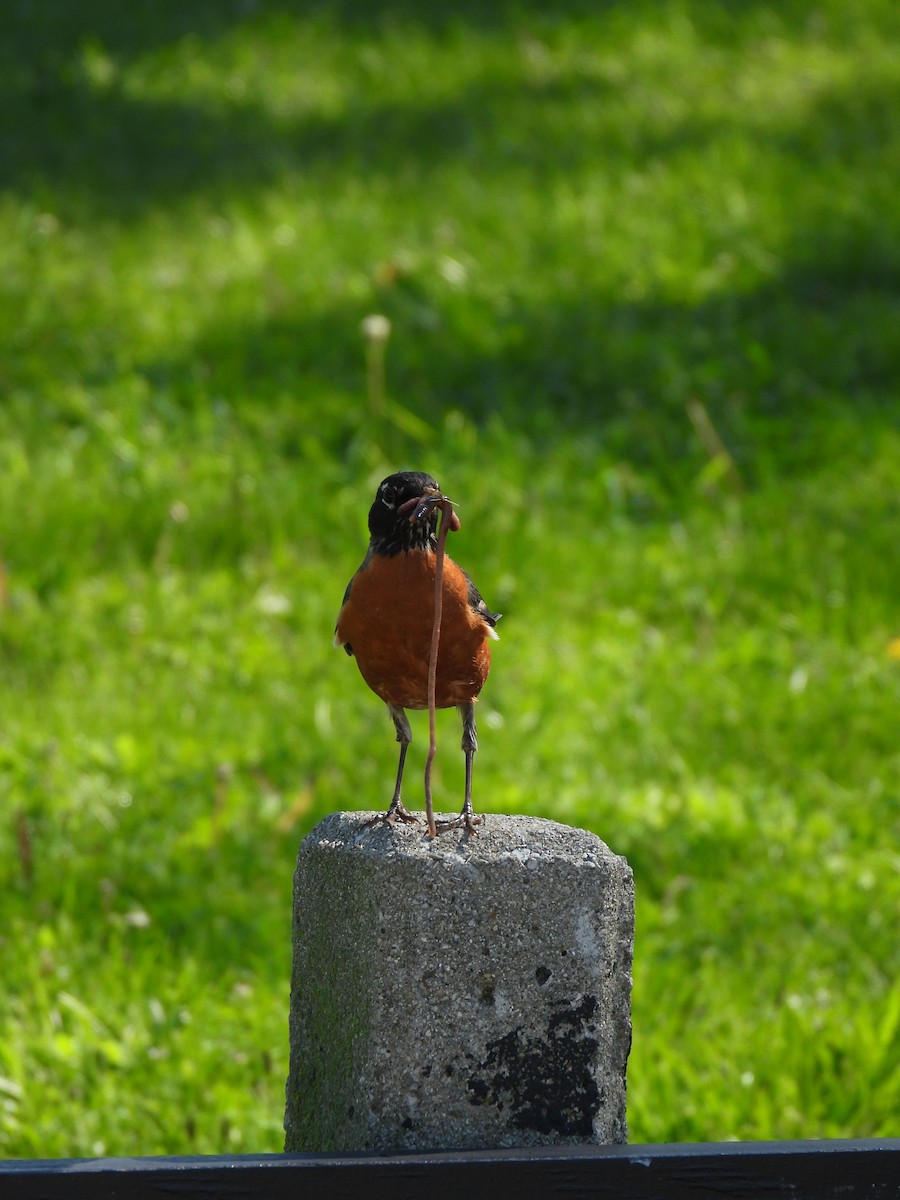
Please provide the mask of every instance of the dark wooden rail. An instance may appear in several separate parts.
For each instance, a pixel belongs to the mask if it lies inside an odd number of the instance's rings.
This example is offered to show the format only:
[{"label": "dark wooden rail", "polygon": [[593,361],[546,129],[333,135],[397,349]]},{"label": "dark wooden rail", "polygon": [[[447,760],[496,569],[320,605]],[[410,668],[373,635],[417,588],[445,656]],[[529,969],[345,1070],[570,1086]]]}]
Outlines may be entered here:
[{"label": "dark wooden rail", "polygon": [[571,1200],[853,1200],[896,1200],[900,1195],[900,1139],[596,1147],[397,1155],[284,1155],[114,1159],[0,1160],[0,1200],[169,1200],[174,1197],[262,1200],[479,1200],[536,1200],[555,1196]]}]

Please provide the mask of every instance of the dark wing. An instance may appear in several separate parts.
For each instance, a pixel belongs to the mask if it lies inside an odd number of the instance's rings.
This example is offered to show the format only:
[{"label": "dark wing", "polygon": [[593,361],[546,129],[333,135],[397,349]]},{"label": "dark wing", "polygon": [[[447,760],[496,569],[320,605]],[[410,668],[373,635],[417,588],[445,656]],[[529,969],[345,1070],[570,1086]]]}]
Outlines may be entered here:
[{"label": "dark wing", "polygon": [[[340,619],[340,611],[335,627],[335,633],[334,642],[335,646],[341,646],[349,656],[353,655],[352,646],[347,642],[342,642],[338,640],[337,633],[338,626]],[[345,590],[341,604],[341,612],[346,604],[352,590],[353,583],[353,579],[351,579]]]},{"label": "dark wing", "polygon": [[492,631],[503,614],[491,612],[470,577],[463,571],[467,584],[469,606],[481,617]]}]

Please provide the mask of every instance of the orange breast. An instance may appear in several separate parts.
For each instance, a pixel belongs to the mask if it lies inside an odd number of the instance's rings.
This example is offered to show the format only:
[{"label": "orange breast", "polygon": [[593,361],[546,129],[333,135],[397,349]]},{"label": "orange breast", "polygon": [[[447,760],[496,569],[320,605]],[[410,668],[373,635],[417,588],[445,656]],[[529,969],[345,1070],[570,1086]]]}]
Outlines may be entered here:
[{"label": "orange breast", "polygon": [[[337,639],[351,645],[361,673],[370,688],[386,702],[405,708],[427,708],[427,679],[433,625],[435,556],[432,552],[410,551],[388,557],[376,555],[353,579],[351,593],[338,618]],[[469,605],[466,576],[450,558],[443,560],[442,617],[436,681],[436,705],[442,708],[473,701],[481,690],[491,667],[487,625]]]}]

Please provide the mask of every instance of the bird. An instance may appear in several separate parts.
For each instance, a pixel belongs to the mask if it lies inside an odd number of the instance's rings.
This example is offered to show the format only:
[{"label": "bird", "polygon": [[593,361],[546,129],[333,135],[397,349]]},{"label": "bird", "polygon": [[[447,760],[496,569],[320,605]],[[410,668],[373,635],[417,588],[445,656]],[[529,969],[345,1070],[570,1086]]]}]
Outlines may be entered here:
[{"label": "bird", "polygon": [[[365,557],[345,590],[335,629],[335,644],[355,658],[364,681],[387,705],[400,748],[396,781],[389,808],[375,820],[389,824],[418,822],[406,808],[400,796],[404,767],[412,735],[406,711],[428,708],[428,674],[434,620],[438,514],[443,507],[449,512],[449,530],[459,529],[459,520],[433,476],[421,471],[399,471],[380,482],[368,515],[369,542]],[[498,638],[495,627],[501,614],[490,611],[468,574],[448,556],[443,559],[441,630],[435,680],[435,708],[457,707],[462,720],[462,747],[465,757],[465,799],[458,817],[436,823],[439,831],[461,827],[471,834],[484,819],[474,814],[472,803],[472,768],[477,746],[475,703],[489,673],[491,662],[489,640]]]}]

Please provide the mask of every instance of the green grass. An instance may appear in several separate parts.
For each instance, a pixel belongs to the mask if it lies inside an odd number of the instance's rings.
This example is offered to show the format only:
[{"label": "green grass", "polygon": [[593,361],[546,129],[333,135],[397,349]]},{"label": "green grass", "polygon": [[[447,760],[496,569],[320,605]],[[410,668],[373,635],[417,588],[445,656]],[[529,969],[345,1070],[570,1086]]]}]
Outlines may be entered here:
[{"label": "green grass", "polygon": [[[0,17],[0,1144],[3,1155],[49,1156],[279,1150],[287,1043],[290,885],[298,839],[328,811],[384,804],[396,765],[391,723],[331,639],[338,599],[365,546],[365,513],[377,479],[397,464],[431,469],[459,504],[463,525],[453,549],[505,620],[481,711],[475,799],[483,811],[535,813],[592,828],[635,867],[638,909],[629,1117],[632,1141],[896,1135],[900,1100],[898,636],[900,477],[900,106],[900,11],[892,0],[840,3],[463,5],[319,3],[142,3],[15,2]],[[376,422],[367,399],[360,320],[374,310],[390,315],[388,414]],[[436,795],[455,807],[463,775],[455,717],[440,719]],[[426,729],[417,721],[409,781],[422,769]]]}]

